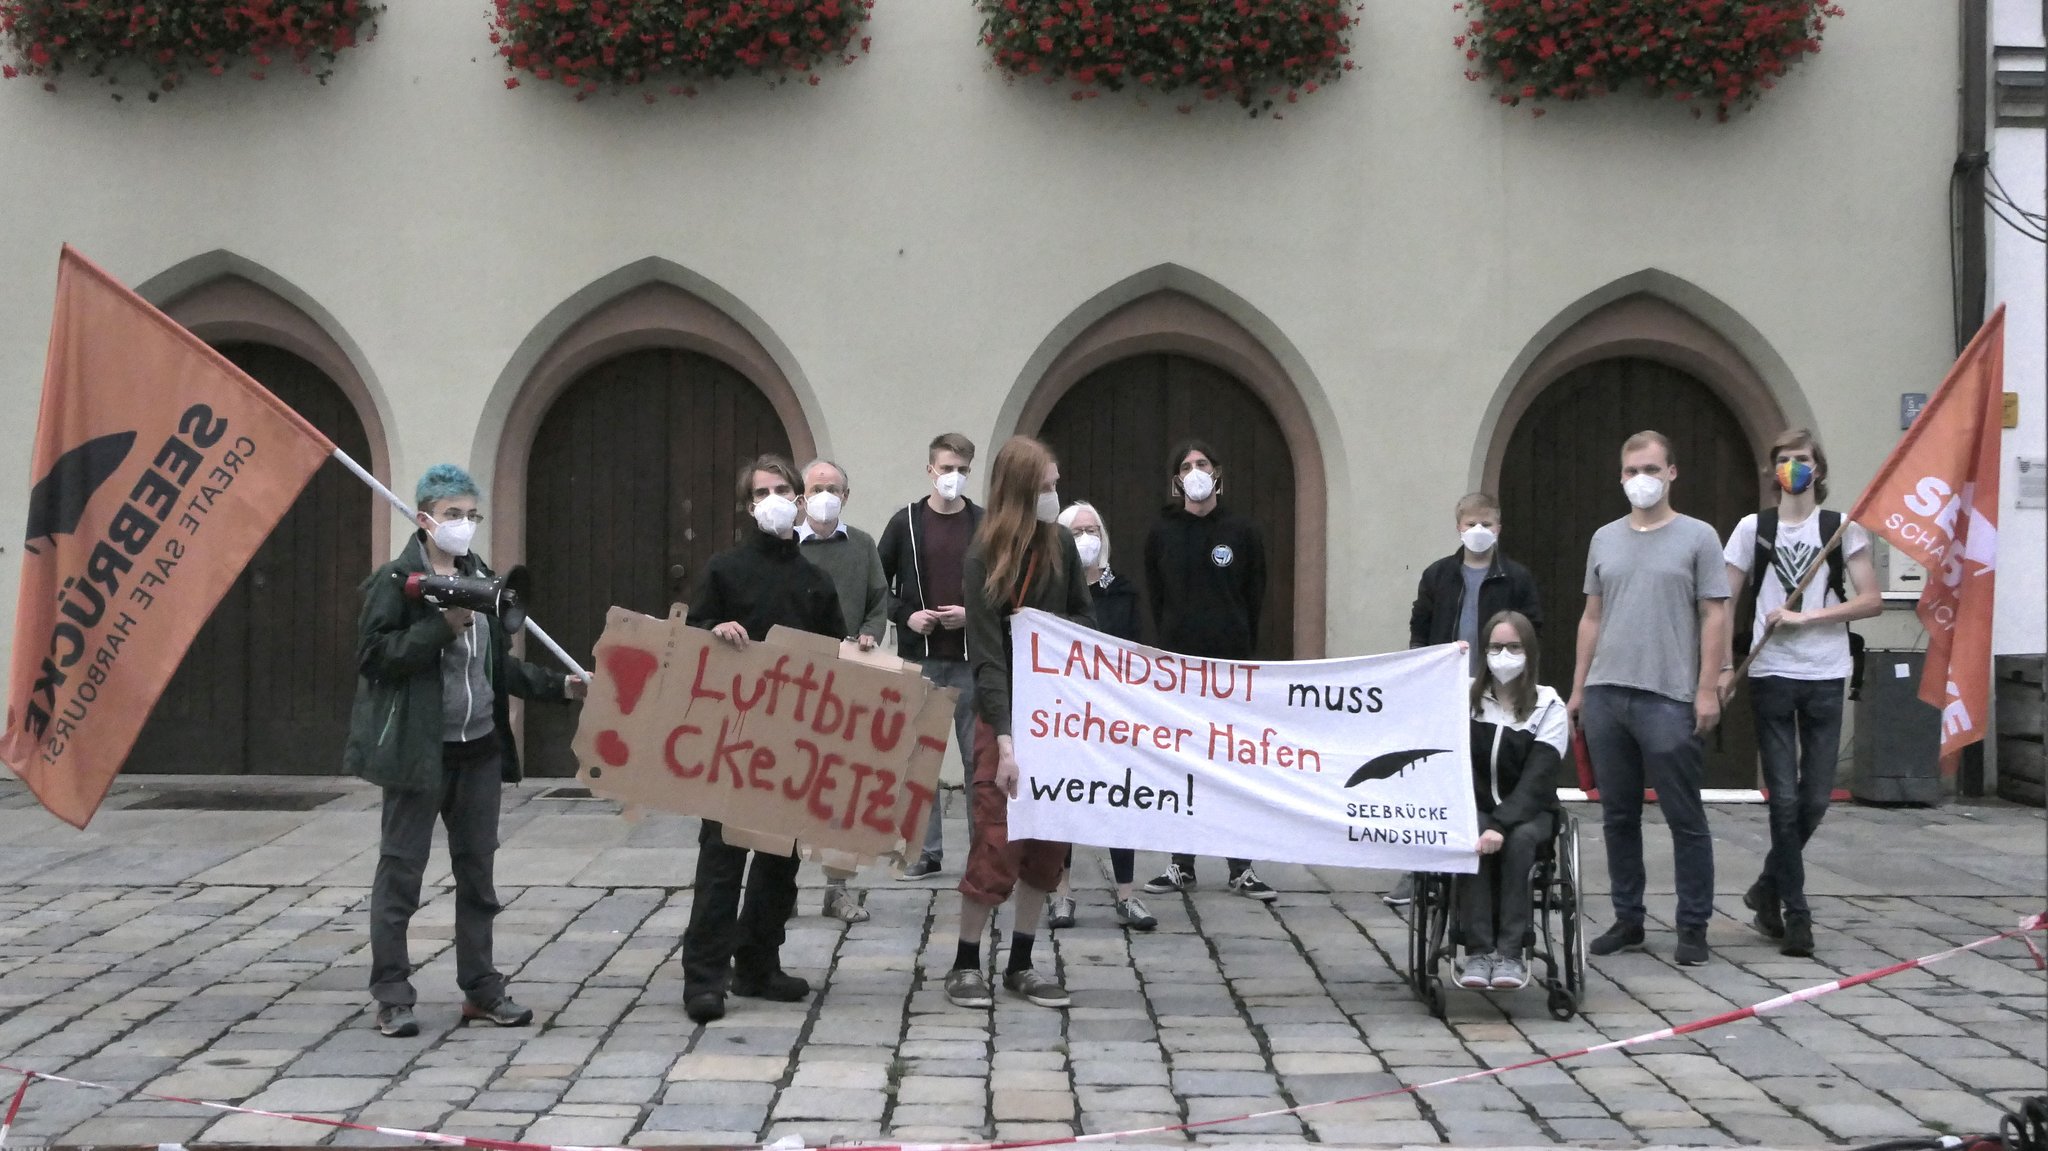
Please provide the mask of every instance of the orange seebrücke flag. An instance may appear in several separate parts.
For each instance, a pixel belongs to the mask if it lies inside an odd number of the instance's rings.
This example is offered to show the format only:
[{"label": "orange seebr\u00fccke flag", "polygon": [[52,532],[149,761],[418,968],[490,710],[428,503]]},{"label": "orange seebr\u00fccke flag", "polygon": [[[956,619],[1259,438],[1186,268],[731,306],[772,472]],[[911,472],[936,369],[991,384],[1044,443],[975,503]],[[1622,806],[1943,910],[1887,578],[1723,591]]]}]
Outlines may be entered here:
[{"label": "orange seebr\u00fccke flag", "polygon": [[1925,567],[1928,574],[1916,611],[1929,637],[1919,697],[1941,711],[1941,753],[1946,770],[1953,770],[1962,747],[1984,738],[1989,705],[2002,424],[2004,309],[2002,304],[1968,345],[1848,516],[1888,540],[1897,551]]},{"label": "orange seebr\u00fccke flag", "polygon": [[326,438],[232,363],[66,245],[63,250],[35,444],[4,735],[0,755],[52,813],[81,829],[90,820],[201,625],[334,447]]}]

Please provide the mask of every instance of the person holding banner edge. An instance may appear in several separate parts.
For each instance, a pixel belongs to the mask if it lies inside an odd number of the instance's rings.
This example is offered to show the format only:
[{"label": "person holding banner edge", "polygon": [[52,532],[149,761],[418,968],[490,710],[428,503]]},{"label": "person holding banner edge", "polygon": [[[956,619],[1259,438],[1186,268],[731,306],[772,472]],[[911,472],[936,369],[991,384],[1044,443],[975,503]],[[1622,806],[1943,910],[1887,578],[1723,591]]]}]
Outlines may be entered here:
[{"label": "person holding banner edge", "polygon": [[378,1004],[374,1025],[386,1037],[403,1038],[418,1034],[406,931],[418,904],[436,816],[446,826],[455,890],[455,946],[458,983],[465,995],[461,1017],[504,1026],[527,1026],[534,1014],[507,995],[505,977],[494,968],[492,922],[500,908],[493,883],[502,783],[522,778],[506,697],[567,700],[583,697],[587,681],[526,663],[509,655],[509,638],[497,617],[459,608],[438,609],[404,594],[404,577],[421,573],[489,577],[489,568],[469,547],[481,514],[478,489],[466,471],[449,463],[428,469],[415,488],[417,531],[396,559],[382,566],[361,586],[366,599],[359,618],[358,685],[344,757],[347,770],[383,788],[380,849],[371,895],[371,990]]},{"label": "person holding banner edge", "polygon": [[[1818,440],[1806,428],[1783,432],[1772,445],[1772,474],[1780,494],[1776,507],[1743,518],[1730,535],[1724,554],[1730,591],[1740,598],[1754,573],[1753,623],[1732,645],[1744,656],[1767,796],[1771,844],[1762,872],[1744,894],[1744,904],[1755,913],[1754,926],[1792,957],[1813,955],[1812,919],[1804,890],[1803,849],[1828,811],[1837,765],[1845,695],[1856,667],[1848,623],[1883,612],[1866,530],[1821,507],[1827,492],[1827,458]],[[1737,688],[1737,667],[1726,664],[1718,682],[1724,705]],[[1826,564],[1827,577],[1815,603],[1808,573],[1817,564]]]},{"label": "person holding banner edge", "polygon": [[[720,822],[706,819],[701,825],[691,913],[683,938],[684,1009],[691,1021],[707,1024],[725,1016],[725,993],[784,1002],[802,1001],[811,991],[808,981],[782,971],[779,953],[797,897],[796,878],[801,859],[737,847],[724,841]],[[799,480],[791,463],[776,455],[764,455],[739,469],[737,501],[759,528],[743,542],[711,557],[686,620],[738,649],[765,638],[777,624],[836,639],[841,638],[845,622],[832,576],[802,558],[794,530],[802,509]]]},{"label": "person holding banner edge", "polygon": [[[794,529],[802,556],[832,576],[845,620],[844,636],[865,652],[877,649],[888,627],[888,588],[876,544],[871,535],[843,521],[843,509],[850,496],[850,478],[839,463],[820,458],[804,466],[804,514]],[[849,923],[863,922],[871,918],[858,896],[847,885],[854,871],[827,865],[822,915]]]},{"label": "person holding banner edge", "polygon": [[1482,656],[1487,671],[1473,681],[1471,759],[1479,824],[1480,869],[1469,878],[1460,877],[1457,900],[1466,959],[1458,977],[1460,986],[1480,990],[1519,990],[1530,978],[1522,946],[1533,925],[1534,892],[1529,879],[1542,846],[1550,841],[1556,829],[1556,781],[1571,738],[1566,705],[1553,689],[1536,683],[1541,653],[1534,622],[1518,611],[1502,611],[1487,620]]},{"label": "person holding banner edge", "polygon": [[[1266,560],[1262,537],[1253,523],[1223,511],[1219,503],[1224,481],[1223,467],[1214,450],[1203,440],[1187,439],[1176,445],[1168,461],[1173,500],[1147,536],[1144,559],[1151,611],[1159,646],[1182,655],[1237,661],[1253,659],[1265,594]],[[1148,894],[1180,893],[1196,886],[1194,855],[1176,852],[1165,871],[1143,885]],[[1265,902],[1274,902],[1279,894],[1256,875],[1247,859],[1227,859],[1229,890]]]},{"label": "person holding banner edge", "polygon": [[[1504,555],[1498,546],[1502,525],[1498,499],[1488,492],[1472,492],[1458,499],[1454,512],[1460,550],[1431,563],[1422,573],[1411,612],[1409,645],[1411,649],[1456,641],[1464,642],[1473,658],[1472,677],[1483,681],[1486,671],[1480,625],[1503,611],[1519,611],[1540,632],[1543,620],[1539,590],[1529,569]],[[1394,889],[1382,898],[1391,907],[1407,906],[1412,900],[1412,876],[1404,872]]]},{"label": "person holding banner edge", "polygon": [[1600,957],[1645,944],[1642,808],[1646,786],[1655,790],[1673,841],[1677,939],[1673,957],[1680,966],[1698,966],[1710,961],[1706,933],[1713,906],[1713,848],[1702,792],[1705,771],[1703,738],[1721,718],[1716,676],[1727,648],[1728,588],[1718,535],[1710,525],[1671,507],[1671,489],[1680,473],[1668,438],[1648,429],[1628,438],[1620,452],[1622,488],[1632,510],[1597,530],[1589,546],[1570,711],[1583,727],[1600,791],[1614,921],[1587,949]]},{"label": "person holding banner edge", "polygon": [[994,1004],[980,948],[994,908],[1015,893],[1010,951],[1002,982],[1006,989],[1036,1005],[1064,1009],[1072,1000],[1062,984],[1035,971],[1031,963],[1036,931],[1048,894],[1058,882],[1069,845],[1041,840],[1012,841],[1008,835],[1008,803],[1018,795],[1020,776],[1012,742],[1010,621],[1015,611],[1034,607],[1092,627],[1094,621],[1082,563],[1072,536],[1055,522],[1060,510],[1056,488],[1060,473],[1053,452],[1037,440],[1020,436],[1007,441],[995,459],[987,513],[964,562],[968,649],[974,672],[975,739],[973,744],[969,860],[958,888],[962,896],[956,960],[944,983],[949,1001],[959,1007],[984,1008]]},{"label": "person holding banner edge", "polygon": [[[1058,523],[1071,533],[1083,565],[1097,631],[1134,643],[1141,642],[1138,593],[1134,582],[1114,572],[1109,565],[1110,537],[1099,511],[1087,501],[1075,501],[1059,514]],[[1140,931],[1154,931],[1158,921],[1134,895],[1135,851],[1130,848],[1110,848],[1110,872],[1117,889],[1113,910],[1121,923]],[[1070,846],[1058,888],[1049,899],[1047,924],[1054,929],[1074,926],[1076,906],[1070,890],[1072,854]]]}]

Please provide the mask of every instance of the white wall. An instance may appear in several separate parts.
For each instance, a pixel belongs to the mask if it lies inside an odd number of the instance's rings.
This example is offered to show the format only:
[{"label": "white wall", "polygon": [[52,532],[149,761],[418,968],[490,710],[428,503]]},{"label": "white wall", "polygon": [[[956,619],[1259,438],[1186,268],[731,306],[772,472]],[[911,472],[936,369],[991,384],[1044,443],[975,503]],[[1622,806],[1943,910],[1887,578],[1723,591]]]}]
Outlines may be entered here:
[{"label": "white wall", "polygon": [[[1994,651],[1999,654],[2037,654],[2048,650],[2048,567],[2048,510],[2017,508],[2019,458],[2048,459],[2048,388],[2044,388],[2044,350],[2048,350],[2048,261],[2041,244],[2027,238],[1987,211],[1986,226],[1990,242],[1988,307],[2006,304],[2005,390],[2019,394],[2020,426],[2004,433],[1999,526],[1999,595],[1994,630]],[[2008,193],[2022,206],[2040,213],[2048,183],[2048,134],[2038,128],[2006,127],[1993,129],[1990,164]],[[1993,0],[1992,41],[1997,48],[2042,47],[2041,0]]]},{"label": "white wall", "polygon": [[[1844,492],[1858,489],[1895,441],[1897,393],[1931,388],[1951,361],[1945,196],[1956,120],[1953,4],[1861,4],[1827,30],[1826,49],[1729,125],[1694,120],[1680,105],[1620,97],[1538,118],[1493,104],[1450,43],[1462,19],[1447,3],[1373,3],[1358,37],[1358,72],[1268,123],[1213,105],[1191,116],[1121,97],[1074,105],[1063,94],[1004,82],[975,43],[979,18],[962,0],[886,0],[874,10],[874,54],[813,88],[734,85],[691,101],[599,98],[580,105],[534,84],[510,93],[484,39],[483,5],[394,4],[375,43],[350,55],[326,89],[295,77],[196,83],[158,104],[114,103],[82,80],[53,97],[22,81],[0,84],[0,254],[0,391],[17,417],[0,429],[0,545],[18,546],[57,244],[68,240],[131,284],[221,247],[261,264],[317,300],[354,341],[378,390],[400,485],[444,457],[488,471],[494,445],[476,440],[512,397],[492,387],[542,317],[586,284],[648,255],[674,260],[744,303],[786,355],[821,442],[859,475],[869,518],[919,485],[923,442],[941,428],[989,439],[1026,363],[1050,330],[1108,286],[1162,262],[1184,265],[1241,297],[1321,414],[1330,485],[1330,652],[1398,647],[1417,569],[1450,547],[1449,509],[1489,431],[1483,416],[1530,339],[1574,300],[1646,267],[1676,275],[1744,319],[1788,376],[1787,409],[1813,412]],[[1519,549],[1541,547],[1542,525],[1515,525]],[[14,600],[14,565],[0,560],[0,603]]]}]

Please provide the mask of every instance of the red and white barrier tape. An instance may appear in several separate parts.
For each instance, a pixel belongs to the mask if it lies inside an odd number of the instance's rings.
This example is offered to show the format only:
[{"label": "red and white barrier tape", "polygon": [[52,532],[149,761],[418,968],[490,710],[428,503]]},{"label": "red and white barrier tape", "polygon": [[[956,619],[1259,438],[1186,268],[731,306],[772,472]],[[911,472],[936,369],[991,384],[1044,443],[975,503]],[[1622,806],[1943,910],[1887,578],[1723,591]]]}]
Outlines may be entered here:
[{"label": "red and white barrier tape", "polygon": [[[1956,947],[1853,976],[1801,989],[1743,1008],[1632,1037],[1414,1085],[1401,1086],[1356,1096],[1230,1117],[1136,1129],[1033,1140],[950,1143],[876,1143],[836,1145],[832,1151],[1015,1151],[1019,1149],[1104,1142],[1137,1136],[1172,1133],[1289,1115],[1408,1094],[1484,1079],[1593,1054],[1643,1045],[1743,1020],[1945,960],[2017,937],[2025,939],[2038,962],[2042,957],[2027,935],[2048,928],[2048,912],[2027,917],[2017,928]],[[139,1091],[1,1064],[0,1071],[24,1077],[0,1126],[0,1150],[31,1082],[40,1080],[98,1090],[121,1091],[135,1098],[192,1105],[228,1113],[253,1115],[342,1129],[365,1131],[422,1142],[495,1151],[629,1151],[633,1149],[552,1145],[457,1136],[356,1123],[323,1117],[300,1115]],[[748,1146],[754,1151],[802,1146],[788,1141]]]},{"label": "red and white barrier tape", "polygon": [[10,1104],[5,1113],[4,1117],[0,1117],[0,1148],[4,1148],[9,1133],[18,1115],[29,1086],[36,1079],[33,1073],[23,1072],[21,1082],[14,1093]]}]

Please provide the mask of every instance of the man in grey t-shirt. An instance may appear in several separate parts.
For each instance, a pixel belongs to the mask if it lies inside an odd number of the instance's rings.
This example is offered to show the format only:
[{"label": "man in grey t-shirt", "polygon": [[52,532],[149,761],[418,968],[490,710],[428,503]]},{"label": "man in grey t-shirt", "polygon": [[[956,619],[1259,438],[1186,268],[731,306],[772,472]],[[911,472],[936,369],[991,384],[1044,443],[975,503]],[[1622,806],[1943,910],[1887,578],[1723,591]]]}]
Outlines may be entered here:
[{"label": "man in grey t-shirt", "polygon": [[1702,796],[1704,761],[1702,738],[1720,719],[1717,674],[1727,651],[1728,585],[1715,528],[1670,507],[1670,488],[1679,473],[1667,438],[1647,430],[1630,438],[1622,449],[1622,481],[1632,512],[1596,531],[1589,550],[1570,710],[1584,730],[1601,798],[1615,922],[1588,946],[1598,956],[1643,944],[1645,874],[1642,853],[1641,811],[1645,785],[1655,789],[1673,839],[1677,898],[1675,962],[1692,967],[1707,962],[1706,930],[1713,902],[1713,853]]}]

